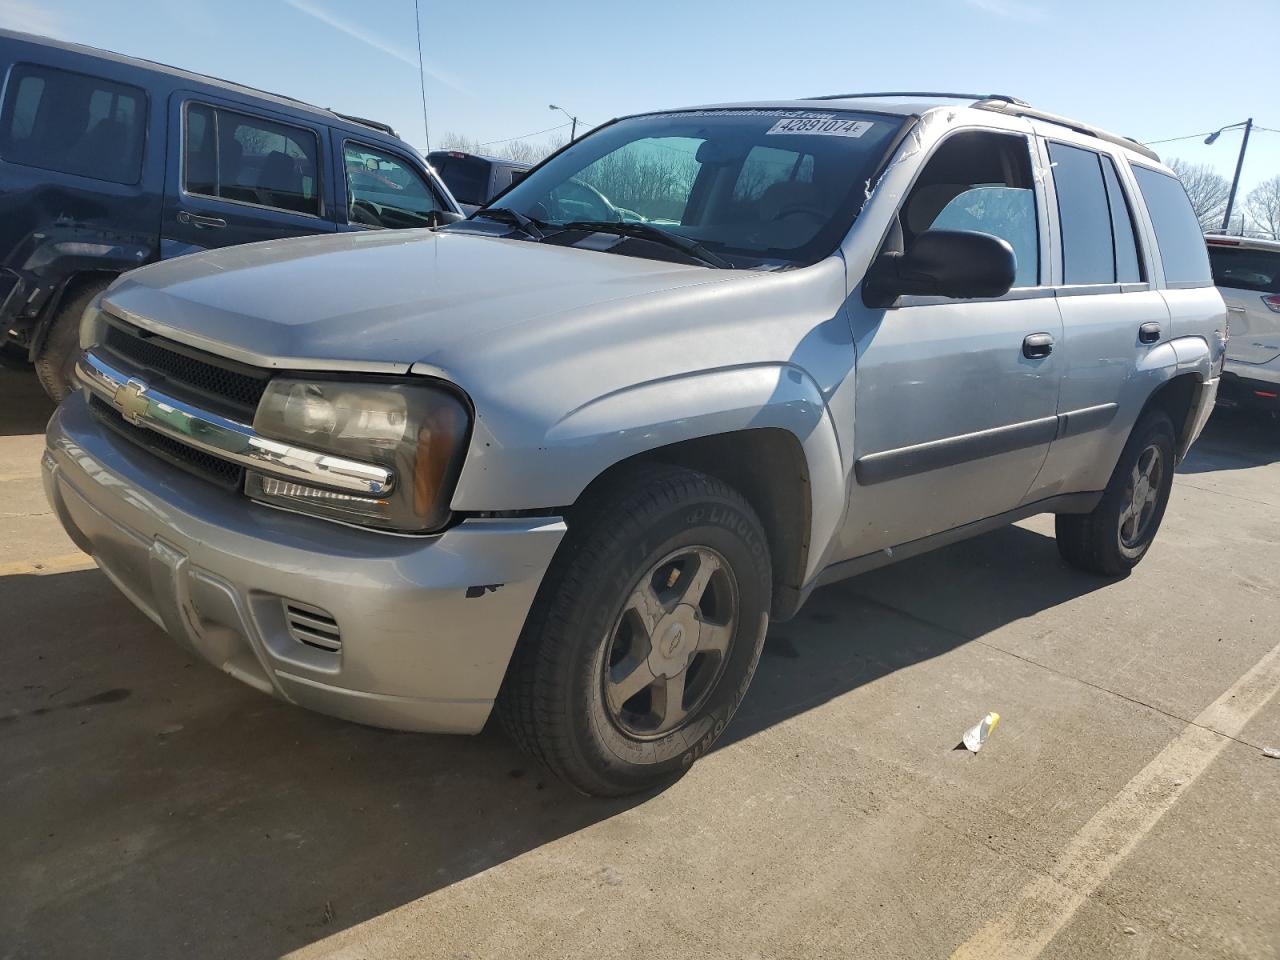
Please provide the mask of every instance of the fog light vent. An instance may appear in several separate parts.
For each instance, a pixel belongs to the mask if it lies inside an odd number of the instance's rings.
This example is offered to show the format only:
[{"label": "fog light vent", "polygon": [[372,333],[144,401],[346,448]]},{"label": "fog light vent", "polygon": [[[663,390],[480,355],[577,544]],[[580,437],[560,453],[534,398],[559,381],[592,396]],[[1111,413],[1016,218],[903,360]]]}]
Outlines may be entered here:
[{"label": "fog light vent", "polygon": [[342,646],[340,631],[335,619],[328,613],[318,608],[292,601],[285,601],[286,622],[291,636],[299,643],[328,652],[339,652]]}]

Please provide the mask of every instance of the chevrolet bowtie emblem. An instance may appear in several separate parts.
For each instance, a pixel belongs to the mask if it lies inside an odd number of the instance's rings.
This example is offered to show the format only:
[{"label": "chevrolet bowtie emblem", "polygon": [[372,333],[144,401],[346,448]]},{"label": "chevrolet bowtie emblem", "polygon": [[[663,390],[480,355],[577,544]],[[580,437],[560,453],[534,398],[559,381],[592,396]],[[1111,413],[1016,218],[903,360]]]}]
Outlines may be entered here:
[{"label": "chevrolet bowtie emblem", "polygon": [[127,383],[117,388],[113,396],[114,403],[120,410],[124,419],[131,424],[138,425],[142,417],[147,411],[149,407],[149,400],[144,395],[147,386],[141,381],[131,378]]}]

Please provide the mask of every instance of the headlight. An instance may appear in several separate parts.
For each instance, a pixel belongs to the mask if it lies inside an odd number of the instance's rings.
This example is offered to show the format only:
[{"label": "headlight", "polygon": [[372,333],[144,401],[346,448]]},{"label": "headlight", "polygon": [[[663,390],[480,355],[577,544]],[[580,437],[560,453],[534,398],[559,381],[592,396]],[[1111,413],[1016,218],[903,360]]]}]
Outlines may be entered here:
[{"label": "headlight", "polygon": [[100,305],[101,299],[101,293],[91,300],[80,318],[78,339],[80,350],[86,350],[96,345],[100,339],[102,326]]},{"label": "headlight", "polygon": [[470,424],[470,413],[461,399],[445,388],[425,383],[388,382],[350,383],[277,378],[271,381],[258,407],[253,426],[262,436],[388,468],[393,474],[391,493],[381,498],[363,497],[280,479],[250,469],[246,476],[246,493],[253,499],[352,523],[407,532],[426,532],[443,526],[449,515],[448,500],[461,465]]}]

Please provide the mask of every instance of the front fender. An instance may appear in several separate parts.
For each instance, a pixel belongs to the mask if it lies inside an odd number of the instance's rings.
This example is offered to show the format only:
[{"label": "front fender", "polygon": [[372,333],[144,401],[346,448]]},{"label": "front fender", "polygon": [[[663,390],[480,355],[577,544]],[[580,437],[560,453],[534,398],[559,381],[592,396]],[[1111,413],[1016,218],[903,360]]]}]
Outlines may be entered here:
[{"label": "front fender", "polygon": [[839,526],[844,504],[844,474],[838,438],[823,393],[809,374],[790,363],[767,363],[709,370],[640,383],[598,397],[565,414],[534,442],[514,445],[501,442],[490,430],[482,410],[478,413],[470,451],[451,506],[458,511],[535,509],[567,506],[575,502],[585,488],[608,468],[631,457],[683,441],[753,429],[774,428],[787,431],[798,439],[807,462],[812,497],[809,564],[817,564]]}]

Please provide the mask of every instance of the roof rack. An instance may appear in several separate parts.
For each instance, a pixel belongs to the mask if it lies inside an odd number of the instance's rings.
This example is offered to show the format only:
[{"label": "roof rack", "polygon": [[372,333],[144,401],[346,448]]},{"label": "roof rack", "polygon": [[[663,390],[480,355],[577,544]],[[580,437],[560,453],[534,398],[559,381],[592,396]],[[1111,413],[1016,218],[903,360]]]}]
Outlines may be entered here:
[{"label": "roof rack", "polygon": [[1003,94],[977,94],[913,91],[855,93],[810,97],[804,99],[819,100],[889,98],[940,99],[973,100],[972,107],[1010,115],[1052,123],[1134,151],[1156,162],[1160,162],[1160,156],[1149,147],[1133,139],[1113,134],[1074,120],[1034,108],[1025,101]]},{"label": "roof rack", "polygon": [[347,114],[339,112],[330,108],[326,108],[334,115],[342,119],[377,130],[399,139],[397,132],[388,124],[354,115]]},{"label": "roof rack", "polygon": [[852,93],[816,96],[804,98],[810,100],[860,99],[881,98],[944,99],[974,100],[979,102],[988,101],[1001,101],[1021,106],[1030,106],[1022,100],[1002,94],[977,94],[922,91],[896,91],[886,92]]},{"label": "roof rack", "polygon": [[1004,98],[993,98],[973,104],[976,108],[1024,118],[1045,121],[1129,149],[1158,163],[1161,162],[1158,154],[1149,147],[1133,139],[1110,133],[1084,123],[1044,111],[1035,109],[1019,101],[1011,102]]}]

